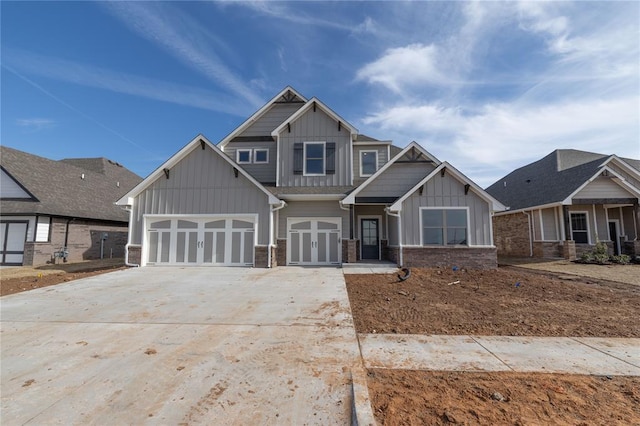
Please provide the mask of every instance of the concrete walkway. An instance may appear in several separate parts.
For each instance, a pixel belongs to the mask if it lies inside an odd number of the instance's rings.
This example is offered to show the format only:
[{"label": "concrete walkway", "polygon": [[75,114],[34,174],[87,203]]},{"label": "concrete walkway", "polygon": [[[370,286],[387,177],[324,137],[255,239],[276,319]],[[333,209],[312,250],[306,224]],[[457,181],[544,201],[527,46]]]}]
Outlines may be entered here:
[{"label": "concrete walkway", "polygon": [[448,336],[407,335],[389,334],[359,334],[360,345],[366,368],[382,368],[395,369],[461,371],[502,371],[564,373],[594,375],[607,375],[640,376],[640,339],[563,337]]},{"label": "concrete walkway", "polygon": [[120,271],[4,297],[0,300],[1,372],[1,422],[6,425],[43,424],[350,424],[354,401],[370,411],[361,415],[361,425],[372,422],[362,365],[341,268],[281,268],[270,269],[149,267]]}]

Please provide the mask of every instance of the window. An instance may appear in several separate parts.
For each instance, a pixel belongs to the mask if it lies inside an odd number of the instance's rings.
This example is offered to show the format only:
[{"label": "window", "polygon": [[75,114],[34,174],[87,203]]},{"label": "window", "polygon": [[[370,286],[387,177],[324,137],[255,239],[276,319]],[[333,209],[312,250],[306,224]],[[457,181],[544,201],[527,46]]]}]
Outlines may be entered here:
[{"label": "window", "polygon": [[466,208],[444,209],[439,209],[423,208],[421,212],[422,236],[422,245],[468,245],[468,229],[467,221],[468,211]]},{"label": "window", "polygon": [[250,149],[238,149],[236,152],[236,159],[237,163],[241,164],[245,163],[243,164],[251,163],[252,159],[252,150]]},{"label": "window", "polygon": [[268,149],[254,149],[254,157],[253,162],[256,164],[264,164],[268,163],[268,153],[269,153]]},{"label": "window", "polygon": [[373,175],[377,170],[377,151],[366,150],[360,151],[360,177],[367,177]]},{"label": "window", "polygon": [[570,213],[571,225],[571,231],[572,239],[577,243],[588,244],[589,241],[588,228],[587,212],[581,212],[579,213]]},{"label": "window", "polygon": [[304,142],[304,175],[325,175],[325,142]]}]

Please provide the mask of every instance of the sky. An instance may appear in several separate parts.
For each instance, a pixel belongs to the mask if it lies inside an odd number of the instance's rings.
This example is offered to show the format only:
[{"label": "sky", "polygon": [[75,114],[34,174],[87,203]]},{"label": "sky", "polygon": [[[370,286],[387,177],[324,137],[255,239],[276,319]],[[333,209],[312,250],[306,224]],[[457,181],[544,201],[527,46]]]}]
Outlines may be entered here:
[{"label": "sky", "polygon": [[216,2],[115,2],[1,1],[0,6],[0,144],[49,158],[106,157],[145,177],[200,133],[216,144],[289,84],[307,98],[316,97],[363,133],[401,147],[415,140],[442,161],[447,161],[484,188],[511,171],[562,147],[640,159],[640,2],[583,1],[533,2],[398,2]]}]

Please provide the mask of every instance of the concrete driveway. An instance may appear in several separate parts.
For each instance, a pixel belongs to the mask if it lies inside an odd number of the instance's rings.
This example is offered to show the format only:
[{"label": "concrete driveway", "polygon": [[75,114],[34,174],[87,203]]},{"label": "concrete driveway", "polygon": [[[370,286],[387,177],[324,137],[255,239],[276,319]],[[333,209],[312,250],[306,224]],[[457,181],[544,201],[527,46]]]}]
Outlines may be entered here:
[{"label": "concrete driveway", "polygon": [[362,367],[343,277],[341,269],[288,267],[275,269],[150,267],[121,271],[4,297],[0,301],[1,396],[2,406],[0,422],[4,425],[29,424],[312,424],[349,424],[352,413],[351,370]]}]

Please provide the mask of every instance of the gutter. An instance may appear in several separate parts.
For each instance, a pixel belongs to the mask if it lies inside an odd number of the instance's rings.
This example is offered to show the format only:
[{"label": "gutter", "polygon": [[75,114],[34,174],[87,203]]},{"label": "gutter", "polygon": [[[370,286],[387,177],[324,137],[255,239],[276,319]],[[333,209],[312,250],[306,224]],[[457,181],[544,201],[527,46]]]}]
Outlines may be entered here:
[{"label": "gutter", "polygon": [[138,264],[133,263],[129,262],[129,248],[134,245],[132,243],[131,245],[131,240],[132,218],[132,214],[133,216],[132,208],[128,206],[127,206],[123,208],[125,209],[124,210],[129,212],[129,227],[128,234],[127,243],[125,246],[125,265],[131,267],[140,267],[140,265]]},{"label": "gutter", "polygon": [[275,212],[287,206],[287,202],[283,201],[282,200],[280,205],[274,208],[273,205],[270,205],[270,210],[269,233],[269,240],[267,258],[268,263],[267,268],[271,268],[272,262],[272,250],[275,246],[274,241],[274,212]]},{"label": "gutter", "polygon": [[398,235],[399,257],[399,266],[403,266],[403,250],[402,237],[401,218],[400,213],[392,213],[389,209],[388,207],[384,209],[388,216],[398,217]]}]

